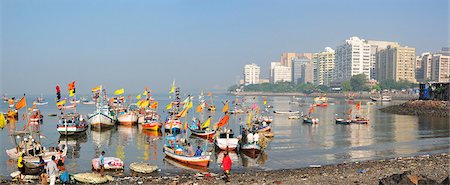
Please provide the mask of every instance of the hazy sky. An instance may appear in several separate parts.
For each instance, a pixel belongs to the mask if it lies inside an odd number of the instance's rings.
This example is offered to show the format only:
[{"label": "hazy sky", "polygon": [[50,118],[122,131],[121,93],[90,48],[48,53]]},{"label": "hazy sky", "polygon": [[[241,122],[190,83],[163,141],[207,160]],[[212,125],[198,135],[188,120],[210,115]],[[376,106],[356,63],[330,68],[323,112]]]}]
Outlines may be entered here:
[{"label": "hazy sky", "polygon": [[198,0],[160,1],[122,1],[79,0],[75,1],[1,0],[1,66],[0,85],[1,93],[15,94],[28,93],[33,94],[54,93],[54,87],[58,82],[65,90],[69,81],[76,80],[77,92],[86,93],[97,84],[102,84],[110,91],[124,86],[126,93],[142,91],[147,85],[157,93],[167,93],[174,78],[183,90],[194,91],[216,89],[224,89],[236,82],[236,77],[242,74],[244,64],[254,62],[262,67],[263,76],[268,77],[270,62],[277,60],[282,52],[317,52],[328,46],[335,47],[351,36],[357,36],[366,39],[395,41],[416,48],[418,54],[427,51],[437,51],[442,47],[448,45],[449,31],[449,7],[448,0],[388,0],[320,1],[316,0],[304,1],[260,1],[235,0],[219,1]]}]

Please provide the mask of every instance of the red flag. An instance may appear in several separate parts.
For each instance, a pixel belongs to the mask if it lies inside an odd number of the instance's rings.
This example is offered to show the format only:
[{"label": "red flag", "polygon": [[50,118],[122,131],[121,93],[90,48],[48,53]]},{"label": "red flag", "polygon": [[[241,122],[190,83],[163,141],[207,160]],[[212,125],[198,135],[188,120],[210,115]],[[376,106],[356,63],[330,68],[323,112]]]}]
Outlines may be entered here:
[{"label": "red flag", "polygon": [[356,104],[356,107],[359,111],[361,108],[361,102],[360,101]]},{"label": "red flag", "polygon": [[229,119],[229,115],[227,113],[217,124],[217,128],[219,128],[227,124]]}]

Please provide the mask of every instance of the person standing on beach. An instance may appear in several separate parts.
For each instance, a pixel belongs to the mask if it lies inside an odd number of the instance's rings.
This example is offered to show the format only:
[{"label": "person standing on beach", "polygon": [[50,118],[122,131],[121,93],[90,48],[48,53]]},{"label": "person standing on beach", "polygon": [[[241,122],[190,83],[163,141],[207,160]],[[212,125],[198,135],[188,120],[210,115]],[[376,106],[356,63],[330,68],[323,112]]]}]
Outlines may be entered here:
[{"label": "person standing on beach", "polygon": [[24,163],[23,161],[23,157],[26,155],[23,153],[20,155],[19,156],[17,164],[18,169],[20,173],[19,179],[21,180],[23,175],[24,175],[25,171]]},{"label": "person standing on beach", "polygon": [[52,156],[52,160],[47,163],[47,166],[46,171],[50,178],[50,185],[54,185],[56,181],[56,177],[58,174],[58,169],[56,163],[54,162],[56,159],[56,157],[54,156]]},{"label": "person standing on beach", "polygon": [[105,153],[106,152],[102,151],[100,157],[99,156],[100,160],[100,173],[103,178],[104,166],[104,157]]},{"label": "person standing on beach", "polygon": [[227,151],[224,155],[224,157],[222,161],[222,166],[224,171],[225,177],[225,179],[223,179],[227,182],[230,182],[229,177],[230,172],[232,164],[232,161],[228,154],[228,153]]}]

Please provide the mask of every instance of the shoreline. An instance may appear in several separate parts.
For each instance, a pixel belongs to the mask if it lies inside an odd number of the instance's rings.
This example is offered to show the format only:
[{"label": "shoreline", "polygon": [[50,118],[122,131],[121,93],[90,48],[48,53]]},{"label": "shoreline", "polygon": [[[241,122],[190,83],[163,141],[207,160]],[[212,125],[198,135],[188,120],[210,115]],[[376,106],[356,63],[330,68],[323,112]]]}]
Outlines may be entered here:
[{"label": "shoreline", "polygon": [[[227,183],[221,178],[222,174],[208,172],[202,173],[191,172],[193,173],[170,174],[154,173],[147,174],[133,173],[127,176],[115,176],[113,181],[107,182],[107,184],[379,184],[380,180],[396,174],[407,174],[425,177],[439,183],[448,178],[450,171],[450,153],[442,153],[444,154],[425,155],[421,155],[409,157],[398,157],[396,158],[345,163],[331,165],[304,167],[306,168],[276,170],[260,171],[233,172],[233,168],[230,178],[231,182]],[[35,184],[40,182],[19,183],[15,181],[7,179],[0,179],[0,183],[13,184]]]},{"label": "shoreline", "polygon": [[393,105],[379,109],[381,111],[393,114],[405,115],[426,116],[437,117],[441,117],[445,118],[450,116],[450,102],[445,101],[423,100],[411,100],[398,105]]},{"label": "shoreline", "polygon": [[409,100],[418,99],[420,95],[414,94],[410,94],[401,92],[397,93],[372,93],[364,92],[366,93],[354,92],[328,93],[314,93],[308,94],[296,92],[288,92],[284,93],[272,92],[237,92],[235,93],[228,93],[229,95],[244,96],[296,96],[300,97],[304,96],[309,97],[316,97],[321,96],[325,94],[327,97],[332,98],[347,98],[348,95],[352,94],[355,100],[356,99],[370,99],[370,97],[389,96],[391,96],[392,100]]}]

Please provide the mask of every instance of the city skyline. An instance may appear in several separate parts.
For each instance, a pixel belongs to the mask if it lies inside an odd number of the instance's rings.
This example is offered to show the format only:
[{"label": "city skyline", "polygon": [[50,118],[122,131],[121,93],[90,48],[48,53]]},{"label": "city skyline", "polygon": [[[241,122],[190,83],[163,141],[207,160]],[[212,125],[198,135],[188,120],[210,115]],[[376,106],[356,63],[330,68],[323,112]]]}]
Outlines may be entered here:
[{"label": "city skyline", "polygon": [[63,86],[75,79],[80,93],[87,93],[93,87],[102,84],[110,91],[124,87],[129,94],[141,91],[147,86],[159,93],[165,93],[169,91],[172,80],[176,80],[178,85],[187,91],[198,92],[202,89],[209,90],[224,90],[236,82],[236,76],[242,74],[242,68],[245,64],[254,63],[261,66],[262,78],[268,78],[269,62],[278,61],[282,52],[317,53],[328,47],[335,48],[349,37],[356,36],[368,40],[381,40],[398,42],[405,46],[416,47],[416,55],[426,52],[435,52],[448,45],[448,1],[398,1],[386,3],[378,1],[369,1],[359,5],[357,1],[335,2],[331,1],[309,2],[288,1],[284,3],[271,3],[266,1],[232,2],[228,3],[214,2],[191,3],[185,2],[140,2],[124,3],[100,1],[96,2],[82,1],[75,3],[64,1],[1,1],[2,29],[0,89],[2,93],[14,94],[31,93],[53,93],[57,83]]}]

